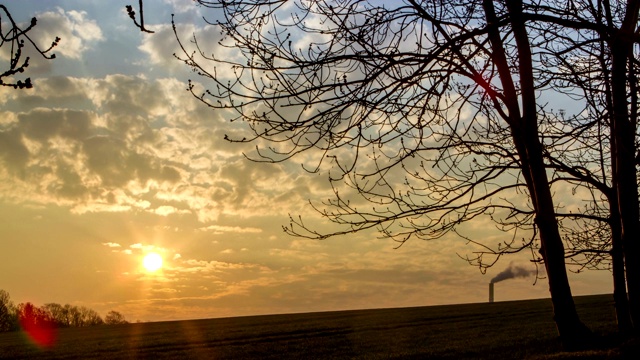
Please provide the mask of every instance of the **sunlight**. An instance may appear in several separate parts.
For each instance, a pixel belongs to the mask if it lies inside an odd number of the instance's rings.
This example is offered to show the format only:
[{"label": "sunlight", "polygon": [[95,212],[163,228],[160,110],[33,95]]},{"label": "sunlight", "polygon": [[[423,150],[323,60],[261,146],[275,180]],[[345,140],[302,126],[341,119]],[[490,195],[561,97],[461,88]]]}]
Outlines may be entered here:
[{"label": "sunlight", "polygon": [[143,267],[149,272],[154,272],[162,268],[163,260],[162,258],[159,254],[152,252],[146,255],[143,259]]}]

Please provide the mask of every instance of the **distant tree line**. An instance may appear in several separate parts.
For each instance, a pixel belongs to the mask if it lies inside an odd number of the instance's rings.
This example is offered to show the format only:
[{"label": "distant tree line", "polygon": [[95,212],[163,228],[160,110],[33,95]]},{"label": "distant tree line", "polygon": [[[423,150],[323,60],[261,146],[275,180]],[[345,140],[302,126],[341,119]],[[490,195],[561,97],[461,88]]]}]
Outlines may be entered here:
[{"label": "distant tree line", "polygon": [[68,304],[63,305],[55,303],[48,303],[40,307],[38,307],[29,302],[14,305],[7,291],[0,289],[0,332],[15,331],[28,326],[63,327],[84,327],[101,325],[124,324],[128,322],[123,315],[116,311],[109,311],[104,319],[95,311],[83,306],[78,307]]}]

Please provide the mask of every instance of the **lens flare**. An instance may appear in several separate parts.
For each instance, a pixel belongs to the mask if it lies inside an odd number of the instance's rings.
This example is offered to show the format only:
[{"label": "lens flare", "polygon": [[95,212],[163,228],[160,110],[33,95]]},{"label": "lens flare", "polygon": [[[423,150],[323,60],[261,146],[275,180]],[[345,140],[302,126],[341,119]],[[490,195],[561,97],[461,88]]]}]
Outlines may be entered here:
[{"label": "lens flare", "polygon": [[24,332],[31,341],[39,347],[44,348],[50,348],[55,344],[57,337],[57,329],[55,323],[45,312],[29,303],[26,303],[24,307],[20,310],[19,319],[19,324]]}]

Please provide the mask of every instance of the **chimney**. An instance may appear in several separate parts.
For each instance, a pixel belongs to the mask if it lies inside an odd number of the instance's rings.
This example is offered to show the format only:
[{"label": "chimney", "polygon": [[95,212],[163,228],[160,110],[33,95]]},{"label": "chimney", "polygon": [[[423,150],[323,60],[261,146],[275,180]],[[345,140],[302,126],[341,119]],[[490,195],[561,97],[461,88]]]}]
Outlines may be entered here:
[{"label": "chimney", "polygon": [[495,283],[491,282],[489,284],[489,303],[493,303],[494,301],[494,284]]}]

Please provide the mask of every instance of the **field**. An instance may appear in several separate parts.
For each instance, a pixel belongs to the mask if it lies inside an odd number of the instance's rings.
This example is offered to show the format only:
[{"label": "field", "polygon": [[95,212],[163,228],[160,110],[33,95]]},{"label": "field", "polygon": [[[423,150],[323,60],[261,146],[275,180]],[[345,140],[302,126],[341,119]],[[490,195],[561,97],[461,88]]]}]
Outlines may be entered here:
[{"label": "field", "polygon": [[64,359],[87,358],[112,359],[248,359],[387,359],[392,358],[415,359],[433,358],[442,359],[506,359],[637,358],[637,342],[620,340],[610,334],[615,333],[615,321],[611,295],[599,295],[575,298],[582,320],[601,336],[592,349],[573,353],[563,352],[557,339],[549,299],[460,305],[261,316],[169,322],[143,323],[85,328],[60,329],[56,345],[49,349],[38,349],[19,332],[0,334],[0,359]]}]

